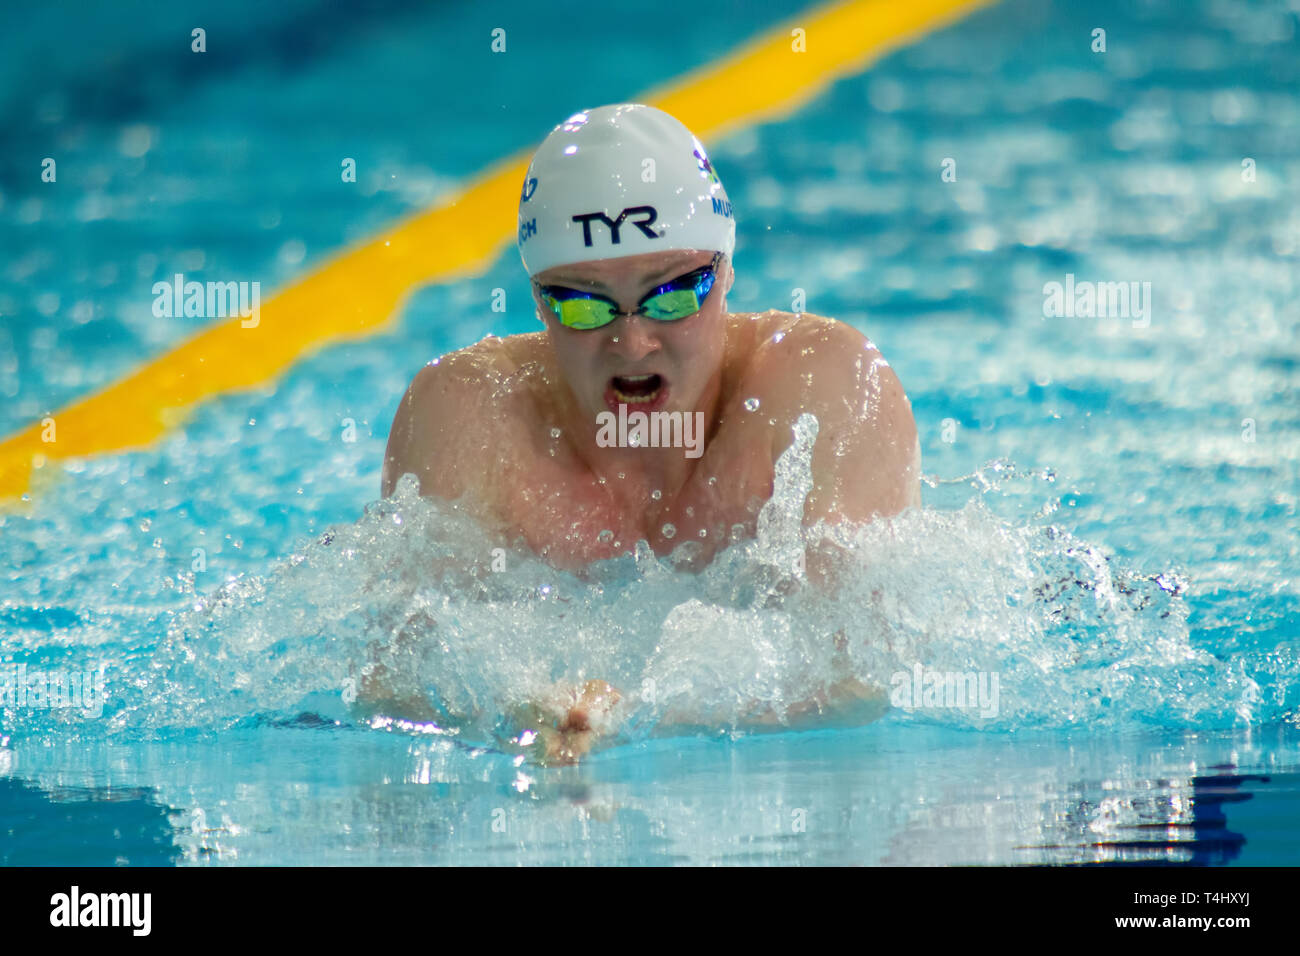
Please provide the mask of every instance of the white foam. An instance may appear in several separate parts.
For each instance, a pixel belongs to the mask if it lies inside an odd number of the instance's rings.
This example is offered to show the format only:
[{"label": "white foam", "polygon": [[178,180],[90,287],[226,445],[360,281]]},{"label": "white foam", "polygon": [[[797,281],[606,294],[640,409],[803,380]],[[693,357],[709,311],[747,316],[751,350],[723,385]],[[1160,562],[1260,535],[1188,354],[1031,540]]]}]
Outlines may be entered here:
[{"label": "white foam", "polygon": [[[760,513],[757,539],[734,543],[698,574],[656,557],[642,541],[635,554],[596,565],[582,576],[558,571],[526,552],[508,552],[505,571],[491,571],[494,542],[454,506],[420,498],[409,476],[390,499],[372,504],[362,518],[303,546],[265,578],[239,581],[177,617],[137,701],[118,723],[214,725],[262,714],[292,714],[306,708],[338,719],[357,719],[354,698],[362,677],[382,663],[393,696],[420,701],[437,726],[473,741],[490,742],[512,732],[506,713],[560,683],[605,679],[623,692],[617,741],[690,729],[732,733],[784,724],[794,709],[848,677],[886,693],[896,675],[920,665],[930,671],[997,674],[1001,697],[995,716],[964,708],[920,708],[895,717],[994,730],[1041,726],[1237,721],[1254,717],[1251,681],[1189,644],[1185,607],[1173,576],[1136,573],[1040,518],[1015,525],[992,514],[983,500],[1014,480],[1032,490],[1036,480],[998,461],[980,476],[985,491],[953,510],[919,509],[856,529],[801,528],[817,421],[805,415],[777,467],[774,495]],[[807,581],[797,554],[833,544],[840,591],[831,598]]]}]

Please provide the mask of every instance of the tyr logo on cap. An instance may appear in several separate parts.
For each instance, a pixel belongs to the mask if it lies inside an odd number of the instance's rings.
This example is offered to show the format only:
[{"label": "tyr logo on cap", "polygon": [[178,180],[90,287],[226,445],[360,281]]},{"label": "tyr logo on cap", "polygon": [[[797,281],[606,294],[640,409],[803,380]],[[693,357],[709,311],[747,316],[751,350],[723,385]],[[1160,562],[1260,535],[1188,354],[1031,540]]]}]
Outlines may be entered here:
[{"label": "tyr logo on cap", "polygon": [[631,221],[647,238],[656,239],[663,237],[648,227],[657,219],[657,210],[651,206],[638,206],[623,209],[616,220],[611,220],[602,212],[594,212],[572,216],[573,222],[582,222],[584,233],[584,246],[592,247],[591,222],[595,220],[603,221],[610,231],[612,244],[620,244],[619,230],[625,219],[631,214],[644,214],[644,218]]}]

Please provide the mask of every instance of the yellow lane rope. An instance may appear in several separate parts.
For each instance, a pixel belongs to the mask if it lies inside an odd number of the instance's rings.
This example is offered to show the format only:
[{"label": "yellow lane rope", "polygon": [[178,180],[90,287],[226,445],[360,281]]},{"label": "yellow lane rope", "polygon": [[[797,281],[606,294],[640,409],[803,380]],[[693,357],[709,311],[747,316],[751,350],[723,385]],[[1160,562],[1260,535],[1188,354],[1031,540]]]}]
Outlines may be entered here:
[{"label": "yellow lane rope", "polygon": [[[403,299],[418,286],[482,274],[514,237],[518,194],[533,146],[488,168],[456,195],[323,264],[262,304],[258,325],[247,329],[239,316],[212,325],[113,384],[54,413],[53,442],[42,418],[0,442],[0,503],[33,491],[33,475],[52,473],[51,462],[145,447],[185,420],[197,403],[219,394],[257,387],[277,377],[301,358],[331,343],[373,335],[392,322]],[[729,55],[635,98],[673,114],[707,143],[754,124],[789,114],[841,77],[863,71],[874,59],[996,0],[850,0],[810,8]]]}]

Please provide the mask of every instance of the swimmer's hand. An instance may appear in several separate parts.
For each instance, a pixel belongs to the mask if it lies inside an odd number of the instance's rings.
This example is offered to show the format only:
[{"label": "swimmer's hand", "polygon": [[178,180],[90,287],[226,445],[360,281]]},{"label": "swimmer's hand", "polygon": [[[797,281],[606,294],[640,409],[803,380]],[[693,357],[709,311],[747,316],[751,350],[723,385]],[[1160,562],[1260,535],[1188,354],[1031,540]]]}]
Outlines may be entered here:
[{"label": "swimmer's hand", "polygon": [[561,685],[536,702],[530,702],[517,710],[514,716],[515,725],[522,729],[514,739],[516,745],[542,765],[561,765],[577,763],[601,737],[608,735],[617,725],[614,712],[622,698],[618,690],[604,680],[589,680],[581,685]]},{"label": "swimmer's hand", "polygon": [[841,726],[850,727],[872,722],[882,716],[888,708],[888,698],[883,688],[869,685],[851,675],[835,682],[809,699],[792,705],[787,710],[786,719],[793,728]]},{"label": "swimmer's hand", "polygon": [[423,723],[438,723],[443,719],[433,707],[428,698],[404,681],[384,663],[375,663],[362,670],[358,678],[354,678],[355,696],[354,706],[359,714],[367,718],[382,715]]},{"label": "swimmer's hand", "polygon": [[806,699],[791,702],[779,710],[770,704],[752,704],[747,724],[757,729],[805,729],[860,726],[875,721],[889,710],[889,695],[884,687],[866,683],[853,673],[848,656],[848,638],[842,628],[832,638],[835,650],[833,667],[835,679]]}]

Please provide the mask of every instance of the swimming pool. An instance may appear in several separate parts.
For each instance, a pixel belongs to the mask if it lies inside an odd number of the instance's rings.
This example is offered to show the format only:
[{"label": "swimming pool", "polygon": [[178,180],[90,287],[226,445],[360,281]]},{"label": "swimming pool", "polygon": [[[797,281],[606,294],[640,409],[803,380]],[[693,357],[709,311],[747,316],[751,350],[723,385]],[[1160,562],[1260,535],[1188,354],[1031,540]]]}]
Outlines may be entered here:
[{"label": "swimming pool", "polygon": [[[0,713],[0,862],[77,864],[598,863],[1300,863],[1300,582],[1297,578],[1300,85],[1296,11],[1284,3],[1100,4],[1090,9],[1007,1],[916,41],[781,118],[707,143],[738,214],[734,310],[788,309],[799,288],[810,311],[852,322],[881,347],[912,397],[928,479],[924,511],[860,542],[872,559],[840,603],[775,592],[771,548],[735,548],[699,577],[647,556],[612,563],[584,581],[515,555],[501,575],[426,571],[433,557],[488,550],[456,516],[407,498],[374,507],[388,426],[404,386],[425,361],[482,337],[534,329],[524,273],[511,249],[483,275],[421,289],[379,334],[319,351],[256,390],[216,397],[152,447],[72,462],[1,519],[0,664],[105,679],[101,713],[13,705]],[[534,23],[519,2],[473,12],[381,3],[343,32],[296,6],[238,4],[211,25],[211,61],[171,48],[184,13],[139,18],[91,11],[75,29],[103,38],[85,63],[32,39],[10,34],[5,128],[59,157],[57,191],[4,150],[0,289],[0,420],[7,434],[114,380],[193,333],[203,320],[154,316],[152,284],[177,272],[282,285],[342,246],[434,201],[491,161],[531,144],[574,109],[639,96],[650,60],[659,79],[680,75],[786,20],[782,4],[744,4],[712,29],[664,35],[648,2],[608,17]],[[439,619],[442,639],[397,659],[446,699],[492,702],[530,681],[567,674],[606,677],[642,696],[620,743],[574,768],[534,768],[494,749],[489,733],[352,717],[347,690],[369,641],[422,614]],[[916,671],[998,676],[996,708],[900,707],[866,727],[774,734],[734,733],[738,692],[778,702],[829,673],[821,636],[847,628],[853,669],[884,683]],[[1149,282],[1144,309],[1090,318],[1048,315],[1046,285]],[[554,68],[548,51],[570,45],[625,49],[599,78]],[[657,718],[684,698],[718,715],[697,733],[663,735]],[[514,51],[499,59],[459,39],[504,24]],[[339,157],[357,158],[357,183],[340,186]],[[1092,52],[1094,28],[1107,29],[1106,52]],[[40,86],[21,67],[44,57]]]}]

